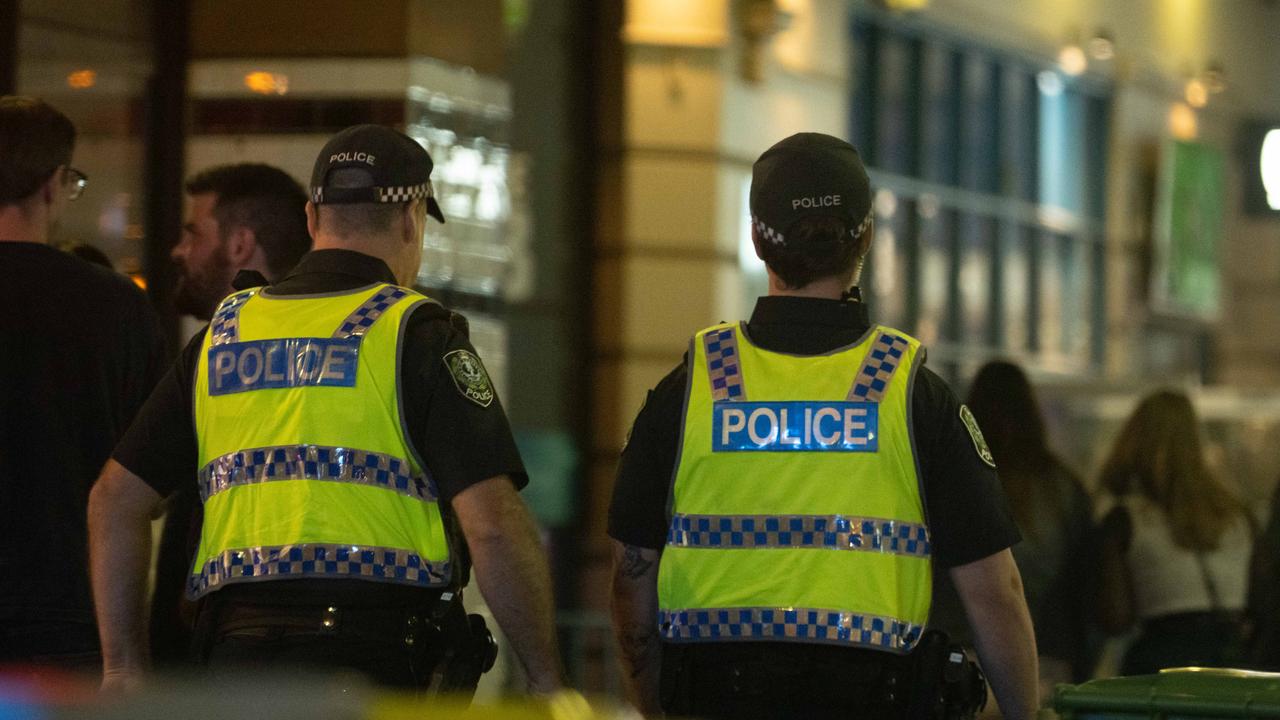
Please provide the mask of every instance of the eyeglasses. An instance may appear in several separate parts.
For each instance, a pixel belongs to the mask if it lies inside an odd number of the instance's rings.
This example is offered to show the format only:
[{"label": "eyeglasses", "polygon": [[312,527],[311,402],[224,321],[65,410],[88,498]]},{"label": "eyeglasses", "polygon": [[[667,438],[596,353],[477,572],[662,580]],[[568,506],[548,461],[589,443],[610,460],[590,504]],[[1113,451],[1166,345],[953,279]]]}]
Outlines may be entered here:
[{"label": "eyeglasses", "polygon": [[88,183],[88,178],[84,173],[68,165],[67,170],[68,184],[71,186],[68,194],[68,199],[72,201],[76,200],[81,197]]}]

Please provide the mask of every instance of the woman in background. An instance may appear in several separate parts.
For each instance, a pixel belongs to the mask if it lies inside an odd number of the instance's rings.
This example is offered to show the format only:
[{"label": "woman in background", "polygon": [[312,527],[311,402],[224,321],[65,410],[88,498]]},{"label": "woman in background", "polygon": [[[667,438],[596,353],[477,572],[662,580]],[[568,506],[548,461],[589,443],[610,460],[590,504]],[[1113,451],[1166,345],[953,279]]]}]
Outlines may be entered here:
[{"label": "woman in background", "polygon": [[[1090,500],[1077,477],[1048,446],[1044,421],[1032,387],[1022,369],[1011,363],[997,360],[982,367],[973,380],[966,403],[971,410],[994,457],[999,477],[1024,540],[1012,549],[1021,574],[1036,634],[1041,680],[1041,700],[1049,701],[1056,683],[1088,680],[1096,658],[1088,629],[1092,559],[1089,545],[1094,533]],[[945,573],[935,574],[935,597],[929,625],[943,629],[956,640],[971,645],[972,637],[959,600]]]},{"label": "woman in background", "polygon": [[1252,519],[1243,503],[1206,467],[1196,414],[1187,396],[1164,389],[1145,398],[1123,426],[1101,471],[1102,510],[1106,510],[1102,531],[1100,614],[1103,626],[1116,633],[1140,623],[1140,633],[1122,661],[1124,675],[1153,673],[1164,667],[1233,665],[1241,660],[1242,626],[1253,532]]}]

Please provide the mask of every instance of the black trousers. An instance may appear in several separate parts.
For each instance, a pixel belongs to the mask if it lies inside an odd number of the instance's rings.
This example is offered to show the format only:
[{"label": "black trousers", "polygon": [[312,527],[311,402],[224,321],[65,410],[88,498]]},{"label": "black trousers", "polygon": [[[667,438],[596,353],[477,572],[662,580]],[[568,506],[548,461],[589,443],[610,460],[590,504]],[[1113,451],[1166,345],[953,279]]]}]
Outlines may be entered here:
[{"label": "black trousers", "polygon": [[340,683],[344,674],[355,684],[357,677],[380,686],[410,691],[425,689],[431,682],[438,648],[426,627],[425,612],[409,608],[250,605],[241,603],[222,603],[204,608],[197,634],[197,659],[216,677],[263,671],[294,674],[324,673]]},{"label": "black trousers", "polygon": [[695,645],[664,645],[661,688],[662,708],[670,715],[729,720],[836,718],[901,718],[907,713],[908,673],[906,659],[868,651],[838,647],[755,642]]}]

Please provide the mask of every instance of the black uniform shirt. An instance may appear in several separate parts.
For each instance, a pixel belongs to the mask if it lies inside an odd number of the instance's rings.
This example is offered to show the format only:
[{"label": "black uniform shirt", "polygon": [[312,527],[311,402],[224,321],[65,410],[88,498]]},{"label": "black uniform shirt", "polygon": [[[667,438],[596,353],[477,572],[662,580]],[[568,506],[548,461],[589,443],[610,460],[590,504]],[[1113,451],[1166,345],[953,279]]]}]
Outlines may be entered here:
[{"label": "black uniform shirt", "polygon": [[[916,369],[909,410],[924,496],[926,520],[931,536],[935,568],[949,568],[979,560],[1015,544],[1021,539],[994,469],[980,458],[974,441],[960,417],[960,402],[942,379],[924,366]],[[686,361],[669,373],[650,393],[633,426],[622,456],[609,514],[608,533],[618,541],[643,548],[662,549],[667,535],[667,498],[676,464],[688,370]],[[822,354],[854,343],[870,329],[865,305],[857,302],[793,297],[761,297],[746,327],[753,344],[766,350],[804,355]]]},{"label": "black uniform shirt", "polygon": [[[411,443],[425,462],[445,506],[463,490],[485,479],[504,474],[510,477],[519,490],[528,480],[503,408],[497,398],[486,408],[464,397],[442,358],[454,350],[475,351],[468,338],[464,319],[435,304],[427,302],[414,310],[405,326],[399,387],[404,394],[405,421]],[[162,380],[113,454],[117,461],[166,497],[183,483],[197,483],[197,441],[193,425],[192,390],[204,331],[197,333]],[[293,271],[269,290],[275,295],[297,295],[351,290],[379,282],[396,283],[393,275],[383,260],[348,250],[318,250],[305,255]],[[320,588],[335,589],[335,581],[320,580]],[[311,583],[289,582],[290,587],[300,590]],[[371,583],[354,580],[366,591]]]}]

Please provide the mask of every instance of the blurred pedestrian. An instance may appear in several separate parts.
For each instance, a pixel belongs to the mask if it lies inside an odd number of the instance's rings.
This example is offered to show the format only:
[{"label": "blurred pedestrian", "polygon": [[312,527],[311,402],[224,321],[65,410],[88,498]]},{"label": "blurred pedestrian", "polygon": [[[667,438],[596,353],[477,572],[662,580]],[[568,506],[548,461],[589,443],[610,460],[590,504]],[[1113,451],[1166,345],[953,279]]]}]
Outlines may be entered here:
[{"label": "blurred pedestrian", "polygon": [[[1077,476],[1049,446],[1044,419],[1034,391],[1023,369],[1008,361],[993,361],[980,368],[971,383],[966,403],[982,428],[999,470],[999,477],[1024,539],[1011,549],[1020,571],[1035,630],[1039,661],[1042,702],[1051,698],[1055,684],[1087,680],[1093,668],[1096,643],[1091,642],[1092,592],[1095,558],[1093,552],[1095,532],[1090,498]],[[934,609],[929,622],[971,643],[968,622],[949,579],[942,575],[936,588]]]},{"label": "blurred pedestrian", "polygon": [[972,415],[927,366],[922,345],[901,331],[872,323],[855,282],[874,235],[870,182],[856,148],[833,136],[802,132],[773,145],[754,164],[750,196],[753,241],[769,275],[769,296],[760,298],[749,322],[717,324],[694,335],[686,359],[649,394],[623,451],[608,522],[614,550],[613,616],[631,701],[644,711],[714,718],[900,717],[914,707],[969,712],[986,696],[979,684],[960,681],[970,667],[940,635],[926,631],[934,565],[948,569],[977,628],[979,656],[1006,718],[1030,718],[1036,710],[1036,653],[1031,623],[1010,549],[1018,540],[988,448]]},{"label": "blurred pedestrian", "polygon": [[1249,666],[1260,669],[1280,671],[1280,483],[1278,483],[1272,497],[1269,512],[1269,520],[1254,546],[1248,608],[1248,619],[1253,629],[1249,650]]},{"label": "blurred pedestrian", "polygon": [[0,663],[50,664],[87,670],[96,670],[98,645],[86,563],[86,511],[90,488],[103,464],[163,370],[166,352],[157,319],[145,296],[125,277],[54,248],[54,226],[86,188],[87,178],[72,166],[76,130],[67,116],[37,98],[0,97],[0,266],[5,274],[0,297],[0,501]]},{"label": "blurred pedestrian", "polygon": [[1126,653],[1121,668],[1124,675],[1152,673],[1169,666],[1228,666],[1243,661],[1243,614],[1254,525],[1246,506],[1206,465],[1197,417],[1190,400],[1181,392],[1163,389],[1144,398],[1123,426],[1100,472],[1102,524],[1101,539],[1100,617],[1105,628],[1118,633],[1138,624],[1139,634]]},{"label": "blurred pedestrian", "polygon": [[[306,194],[300,184],[281,169],[264,164],[246,163],[217,166],[201,171],[186,182],[187,212],[180,241],[170,253],[179,274],[174,300],[177,311],[208,321],[218,303],[236,290],[234,282],[239,272],[248,271],[240,280],[241,289],[280,281],[311,247],[305,216]],[[163,532],[158,550],[155,590],[152,597],[150,636],[153,663],[159,668],[185,664],[190,655],[195,608],[184,596],[202,521],[202,508],[194,484],[184,484],[166,500]]]},{"label": "blurred pedestrian", "polygon": [[493,656],[490,636],[479,616],[466,616],[460,592],[473,568],[490,608],[523,665],[531,692],[555,692],[562,682],[555,636],[549,572],[534,524],[517,491],[529,481],[492,382],[468,339],[465,320],[408,287],[418,274],[428,216],[445,220],[431,190],[431,156],[413,139],[381,125],[346,128],[325,144],[315,163],[306,220],[316,248],[277,284],[237,292],[221,302],[210,326],[188,345],[107,464],[90,500],[91,557],[96,605],[102,627],[105,688],[129,688],[141,682],[148,665],[142,609],[149,549],[148,519],[163,497],[182,484],[197,484],[205,510],[198,556],[189,579],[190,596],[202,599],[197,634],[202,660],[213,672],[353,670],[384,686],[420,690],[441,670],[450,689],[470,691]]}]

